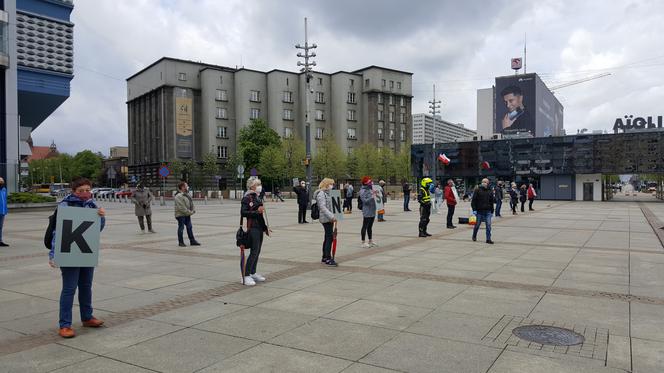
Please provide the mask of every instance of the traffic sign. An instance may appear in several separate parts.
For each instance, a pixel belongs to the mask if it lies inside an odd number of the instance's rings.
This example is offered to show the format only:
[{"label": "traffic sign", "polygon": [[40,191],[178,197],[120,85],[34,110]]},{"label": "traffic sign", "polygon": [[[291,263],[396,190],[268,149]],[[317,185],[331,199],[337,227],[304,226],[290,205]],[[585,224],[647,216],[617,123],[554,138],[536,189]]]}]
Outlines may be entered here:
[{"label": "traffic sign", "polygon": [[161,177],[166,178],[170,175],[170,171],[167,166],[161,166],[158,172]]},{"label": "traffic sign", "polygon": [[252,168],[250,171],[250,175],[255,177],[256,176],[258,175],[258,172],[256,168]]},{"label": "traffic sign", "polygon": [[237,167],[237,171],[238,175],[244,173],[245,169],[244,165],[238,165]]}]

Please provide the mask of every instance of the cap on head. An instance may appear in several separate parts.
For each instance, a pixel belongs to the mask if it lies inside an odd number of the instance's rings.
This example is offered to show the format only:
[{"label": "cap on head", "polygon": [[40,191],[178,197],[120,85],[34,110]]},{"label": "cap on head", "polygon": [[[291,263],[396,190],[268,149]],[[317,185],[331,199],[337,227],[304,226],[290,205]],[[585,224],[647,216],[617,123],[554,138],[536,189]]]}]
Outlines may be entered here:
[{"label": "cap on head", "polygon": [[368,184],[372,181],[370,177],[369,176],[365,176],[363,177],[362,177],[361,181],[363,185],[367,185]]}]

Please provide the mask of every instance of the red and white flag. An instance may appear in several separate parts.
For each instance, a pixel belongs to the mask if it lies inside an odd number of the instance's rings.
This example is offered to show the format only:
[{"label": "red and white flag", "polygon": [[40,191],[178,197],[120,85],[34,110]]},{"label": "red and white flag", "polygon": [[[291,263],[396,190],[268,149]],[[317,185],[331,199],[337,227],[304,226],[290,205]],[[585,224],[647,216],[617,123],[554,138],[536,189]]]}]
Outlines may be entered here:
[{"label": "red and white flag", "polygon": [[438,157],[438,160],[444,164],[447,165],[450,163],[450,159],[444,154],[441,153]]},{"label": "red and white flag", "polygon": [[487,170],[491,169],[489,162],[485,161],[481,163],[481,168],[485,170]]}]

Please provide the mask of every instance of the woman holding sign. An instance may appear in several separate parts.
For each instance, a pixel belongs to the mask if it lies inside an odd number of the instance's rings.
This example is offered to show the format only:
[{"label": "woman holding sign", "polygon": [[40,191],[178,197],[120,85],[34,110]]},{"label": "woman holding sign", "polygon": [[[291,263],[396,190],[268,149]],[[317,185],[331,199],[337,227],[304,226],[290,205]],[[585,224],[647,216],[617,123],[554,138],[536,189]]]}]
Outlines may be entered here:
[{"label": "woman holding sign", "polygon": [[319,190],[315,192],[316,203],[319,209],[319,221],[323,226],[325,234],[322,249],[322,263],[323,263],[329,266],[338,266],[331,254],[333,240],[334,238],[334,223],[337,221],[332,210],[332,200],[330,193],[334,186],[334,180],[330,178],[324,178],[319,185]]},{"label": "woman holding sign", "polygon": [[[100,327],[104,322],[93,317],[92,298],[92,283],[94,271],[94,267],[61,267],[62,281],[62,288],[60,297],[59,324],[59,335],[64,338],[73,338],[76,334],[71,327],[72,321],[72,309],[74,297],[77,287],[81,320],[84,327]],[[72,194],[66,196],[58,206],[67,207],[93,208],[98,210],[98,214],[101,218],[99,230],[103,230],[105,223],[105,210],[98,207],[92,197],[90,180],[83,178],[77,178],[72,181],[71,186]],[[58,267],[54,260],[54,253],[56,238],[54,229],[49,255],[49,265],[54,268]]]}]

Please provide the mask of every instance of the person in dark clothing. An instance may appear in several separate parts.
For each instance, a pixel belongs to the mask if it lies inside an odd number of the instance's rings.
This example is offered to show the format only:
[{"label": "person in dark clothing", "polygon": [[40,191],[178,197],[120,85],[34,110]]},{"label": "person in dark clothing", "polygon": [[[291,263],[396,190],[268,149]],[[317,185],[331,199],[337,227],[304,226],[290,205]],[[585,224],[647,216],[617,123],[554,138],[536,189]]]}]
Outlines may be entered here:
[{"label": "person in dark clothing", "polygon": [[247,191],[241,202],[241,216],[246,219],[247,229],[249,236],[249,243],[246,249],[250,249],[250,254],[246,262],[243,285],[252,286],[258,282],[262,282],[267,279],[256,272],[258,260],[262,246],[264,234],[271,235],[265,219],[265,209],[263,205],[263,200],[259,198],[262,191],[261,181],[257,177],[253,176],[247,180]]},{"label": "person in dark clothing", "polygon": [[495,206],[495,216],[498,217],[502,217],[501,213],[502,201],[504,197],[503,185],[503,181],[498,181],[498,182],[494,190],[494,196],[496,205]]},{"label": "person in dark clothing", "polygon": [[523,184],[520,189],[519,194],[519,200],[521,203],[521,212],[525,212],[524,207],[525,203],[527,200],[527,188],[525,184]]},{"label": "person in dark clothing", "polygon": [[428,178],[423,178],[420,184],[420,187],[418,191],[418,201],[420,204],[420,212],[419,233],[419,237],[427,237],[432,235],[427,232],[427,228],[430,220],[431,208],[431,189],[433,185],[432,179]]},{"label": "person in dark clothing", "polygon": [[457,227],[453,225],[453,218],[455,207],[458,202],[458,193],[456,190],[453,179],[449,179],[447,184],[444,189],[444,197],[448,209],[447,218],[447,229],[453,229]]},{"label": "person in dark clothing", "polygon": [[264,189],[261,189],[261,190],[258,196],[262,202],[263,201],[264,201],[266,193]]},{"label": "person in dark clothing", "polygon": [[281,192],[279,187],[275,187],[273,194],[273,201],[277,201],[280,200],[281,202],[285,202],[281,195]]},{"label": "person in dark clothing", "polygon": [[537,194],[534,188],[533,184],[529,184],[527,192],[527,196],[529,203],[529,211],[534,211],[533,204],[535,197],[536,199]]},{"label": "person in dark clothing", "polygon": [[482,222],[484,221],[486,226],[486,243],[491,244],[495,243],[491,239],[491,220],[494,210],[494,197],[492,191],[488,189],[489,179],[483,179],[481,185],[475,190],[471,201],[471,205],[473,212],[477,217],[477,222],[473,229],[472,241],[476,241],[477,237],[477,233]]},{"label": "person in dark clothing", "polygon": [[[361,208],[363,219],[363,223],[361,229],[362,248],[368,248],[377,246],[372,237],[372,229],[376,215],[376,202],[375,198],[376,192],[373,188],[373,182],[369,176],[364,176],[361,180],[362,186],[359,193],[359,197],[362,202],[362,208]],[[368,244],[365,240],[368,234]]]},{"label": "person in dark clothing", "polygon": [[409,209],[410,195],[411,190],[410,185],[408,182],[404,181],[403,185],[402,186],[402,190],[404,197],[404,211],[413,211]]},{"label": "person in dark clothing", "polygon": [[352,203],[354,195],[354,189],[353,185],[349,183],[345,189],[345,199],[344,203],[346,204],[346,212],[348,213],[352,213]]},{"label": "person in dark clothing", "polygon": [[516,208],[518,204],[518,200],[519,196],[517,188],[516,183],[512,182],[511,187],[509,191],[510,199],[510,205],[513,215],[517,215]]},{"label": "person in dark clothing", "polygon": [[297,196],[298,210],[298,224],[304,224],[308,223],[306,220],[306,214],[309,197],[309,194],[307,190],[305,181],[301,181],[299,186],[293,188],[293,189]]}]

